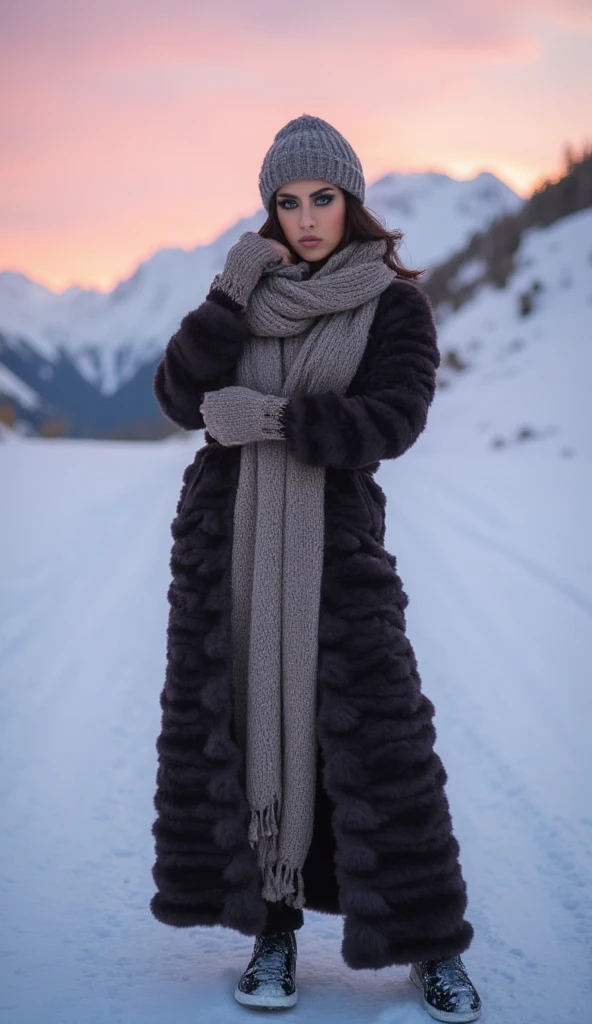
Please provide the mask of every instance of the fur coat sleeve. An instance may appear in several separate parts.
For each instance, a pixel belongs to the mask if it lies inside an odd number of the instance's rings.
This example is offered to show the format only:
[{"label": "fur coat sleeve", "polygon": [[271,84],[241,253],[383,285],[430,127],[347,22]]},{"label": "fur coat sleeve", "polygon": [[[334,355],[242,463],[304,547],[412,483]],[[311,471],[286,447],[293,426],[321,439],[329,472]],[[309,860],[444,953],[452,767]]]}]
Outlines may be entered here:
[{"label": "fur coat sleeve", "polygon": [[426,426],[428,411],[436,390],[436,371],[440,361],[435,324],[430,301],[415,284],[398,279],[382,295],[372,327],[368,346],[355,378],[355,393],[342,396],[335,393],[301,394],[291,396],[284,413],[287,444],[295,457],[306,463],[346,469],[363,467],[378,460],[398,457],[412,446]]},{"label": "fur coat sleeve", "polygon": [[205,423],[199,408],[206,391],[214,391],[233,384],[234,369],[249,333],[248,325],[238,304],[217,290],[208,295],[201,305],[184,316],[178,329],[169,341],[163,356],[156,369],[154,380],[154,394],[162,410],[171,421],[188,430],[205,429]]}]

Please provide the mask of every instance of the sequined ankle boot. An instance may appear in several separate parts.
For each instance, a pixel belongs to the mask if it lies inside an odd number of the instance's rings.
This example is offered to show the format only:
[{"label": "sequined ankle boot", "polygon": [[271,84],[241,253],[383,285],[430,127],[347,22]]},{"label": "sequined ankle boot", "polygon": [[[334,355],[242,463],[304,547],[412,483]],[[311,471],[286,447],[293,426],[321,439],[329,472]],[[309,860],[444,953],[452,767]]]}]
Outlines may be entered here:
[{"label": "sequined ankle boot", "polygon": [[465,969],[462,959],[458,955],[447,959],[419,961],[411,965],[410,977],[422,993],[422,1000],[424,1007],[433,1018],[453,1024],[463,1024],[477,1019],[481,1012],[481,1000]]},{"label": "sequined ankle boot", "polygon": [[298,997],[295,976],[297,950],[295,934],[292,930],[256,935],[253,953],[247,968],[239,980],[235,992],[235,999],[243,1005],[271,1009],[295,1006]]}]

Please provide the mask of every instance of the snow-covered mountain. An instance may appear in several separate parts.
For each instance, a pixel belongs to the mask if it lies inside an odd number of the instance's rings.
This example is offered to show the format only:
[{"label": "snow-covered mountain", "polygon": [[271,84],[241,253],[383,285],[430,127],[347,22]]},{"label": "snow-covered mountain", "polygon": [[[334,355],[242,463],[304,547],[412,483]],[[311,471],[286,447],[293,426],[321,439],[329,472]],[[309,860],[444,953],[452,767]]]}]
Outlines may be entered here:
[{"label": "snow-covered mountain", "polygon": [[[191,249],[161,249],[139,265],[133,275],[108,292],[72,287],[58,294],[16,272],[0,272],[0,362],[42,399],[59,407],[64,388],[73,386],[72,377],[77,375],[104,396],[113,396],[145,366],[153,366],[184,313],[202,301],[215,274],[222,269],[227,251],[244,230],[257,230],[266,218],[262,207],[255,215],[240,220],[210,244]],[[492,174],[482,173],[470,180],[458,181],[443,174],[430,172],[410,174],[389,173],[367,188],[366,204],[390,228],[398,227],[405,233],[400,257],[410,265],[432,268],[463,246],[473,234],[504,213],[514,213],[524,201]],[[0,393],[18,397],[6,376],[0,383]],[[90,391],[85,398],[87,408],[94,403]]]},{"label": "snow-covered mountain", "polygon": [[469,180],[456,180],[442,173],[429,172],[412,174],[391,173],[383,177],[368,188],[365,201],[368,208],[382,219],[390,229],[400,228],[405,238],[399,254],[404,262],[413,267],[421,266],[429,270],[443,262],[464,246],[474,233],[484,230],[495,220],[503,215],[517,212],[525,202],[505,184],[492,174],[484,172]]}]

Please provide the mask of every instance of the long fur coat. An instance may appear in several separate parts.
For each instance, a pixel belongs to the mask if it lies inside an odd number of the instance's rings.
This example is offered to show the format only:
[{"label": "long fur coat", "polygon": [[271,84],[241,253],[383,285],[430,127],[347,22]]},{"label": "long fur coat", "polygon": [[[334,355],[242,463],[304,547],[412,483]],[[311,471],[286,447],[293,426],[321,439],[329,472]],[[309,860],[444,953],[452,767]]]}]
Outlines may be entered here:
[{"label": "long fur coat", "polygon": [[[306,908],[343,916],[342,957],[351,968],[375,968],[461,954],[471,943],[473,928],[463,916],[468,902],[445,789],[446,772],[435,750],[434,706],[423,693],[414,651],[406,634],[405,609],[408,603],[393,555],[385,549],[385,494],[373,475],[382,460],[401,457],[425,428],[440,359],[430,302],[415,284],[396,278],[381,295],[362,360],[346,394],[299,394],[291,396],[286,413],[286,444],[298,460],[326,467],[324,562],[319,627],[317,730],[319,758],[314,837],[304,869]],[[257,863],[247,835],[249,817],[241,760],[233,728],[230,665],[230,574],[234,500],[239,472],[240,447],[223,447],[206,432],[206,442],[185,471],[172,530],[166,677],[160,700],[162,712],[153,831],[157,856],[152,871],[157,890],[149,905],[156,919],[171,926],[222,925],[253,936],[264,927],[266,915]],[[181,321],[157,369],[153,386],[160,406],[172,421],[187,429],[205,429],[199,408],[204,392],[234,384],[233,371],[249,330],[242,309],[217,288]]]}]

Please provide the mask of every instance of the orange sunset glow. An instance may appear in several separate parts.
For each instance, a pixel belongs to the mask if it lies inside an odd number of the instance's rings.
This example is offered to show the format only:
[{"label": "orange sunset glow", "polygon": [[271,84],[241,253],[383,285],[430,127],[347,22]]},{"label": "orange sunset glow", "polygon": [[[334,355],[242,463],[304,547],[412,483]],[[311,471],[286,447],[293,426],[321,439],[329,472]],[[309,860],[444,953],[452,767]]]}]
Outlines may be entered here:
[{"label": "orange sunset glow", "polygon": [[257,179],[263,156],[281,125],[305,112],[325,118],[345,134],[361,158],[368,185],[386,172],[437,170],[463,178],[488,169],[523,195],[557,170],[565,144],[579,146],[589,136],[592,87],[592,7],[583,0],[500,0],[495,4],[462,0],[405,4],[389,0],[301,2],[291,5],[221,0],[212,6],[173,0],[164,5],[148,0],[102,3],[27,0],[6,8],[0,16],[0,58],[2,163],[0,169],[0,270],[17,270],[58,291],[75,284],[109,290],[157,248],[207,244],[239,218],[260,208]]}]

